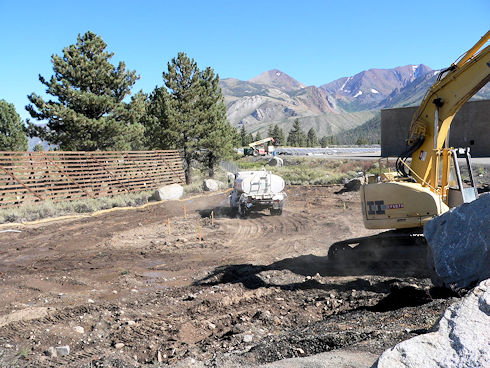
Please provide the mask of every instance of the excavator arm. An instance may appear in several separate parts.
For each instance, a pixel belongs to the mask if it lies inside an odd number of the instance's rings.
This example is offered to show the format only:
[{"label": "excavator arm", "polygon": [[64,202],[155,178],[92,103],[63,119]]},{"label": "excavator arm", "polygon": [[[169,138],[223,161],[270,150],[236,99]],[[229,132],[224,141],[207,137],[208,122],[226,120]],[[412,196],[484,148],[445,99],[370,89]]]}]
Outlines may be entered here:
[{"label": "excavator arm", "polygon": [[[407,151],[397,159],[397,173],[390,172],[368,177],[368,183],[361,187],[361,196],[363,216],[365,227],[369,229],[396,229],[421,227],[431,219],[462,203],[468,202],[478,197],[472,176],[469,150],[454,149],[449,147],[448,141],[449,129],[454,116],[465,102],[490,80],[490,46],[485,46],[490,37],[490,31],[457,61],[440,73],[435,83],[427,92],[419,108],[414,115],[411,125]],[[465,156],[470,176],[471,185],[467,185],[463,180],[458,160],[462,152]]]},{"label": "excavator arm", "polygon": [[[448,139],[449,129],[454,116],[461,107],[467,101],[490,80],[490,46],[481,49],[490,38],[490,30],[467,52],[447,69],[441,72],[436,83],[428,90],[419,108],[412,119],[408,144],[409,148],[407,158],[411,154],[412,161],[409,169],[410,175],[420,184],[434,189],[438,187],[439,158],[444,144]],[[403,161],[402,165],[408,166]]]}]

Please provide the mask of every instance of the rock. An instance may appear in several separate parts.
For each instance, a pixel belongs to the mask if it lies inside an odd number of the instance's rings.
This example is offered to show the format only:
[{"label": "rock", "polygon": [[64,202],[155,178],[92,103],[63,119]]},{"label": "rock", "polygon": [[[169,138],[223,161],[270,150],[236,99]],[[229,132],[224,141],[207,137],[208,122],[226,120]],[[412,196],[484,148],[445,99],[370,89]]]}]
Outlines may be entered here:
[{"label": "rock", "polygon": [[243,342],[246,343],[251,343],[253,341],[253,337],[254,336],[250,335],[247,334],[243,336]]},{"label": "rock", "polygon": [[283,166],[283,159],[279,157],[274,157],[270,159],[268,163],[269,166],[276,166],[280,167]]},{"label": "rock", "polygon": [[66,346],[59,346],[55,348],[58,357],[59,356],[66,356],[70,354],[70,348],[67,344]]},{"label": "rock", "polygon": [[358,191],[359,191],[362,184],[366,182],[364,177],[362,178],[355,178],[347,181],[342,189],[336,192],[333,193],[337,194],[341,194],[345,192]]},{"label": "rock", "polygon": [[121,349],[126,345],[123,343],[117,343],[113,346],[117,349]]},{"label": "rock", "polygon": [[432,332],[418,336],[402,342],[382,354],[372,368],[452,367],[490,367],[490,279],[482,282],[461,300],[449,307]]},{"label": "rock", "polygon": [[486,194],[472,202],[461,205],[442,215],[428,222],[424,227],[424,235],[432,252],[433,270],[435,274],[432,281],[438,286],[444,286],[459,289],[469,289],[481,281],[490,278],[490,195]]},{"label": "rock", "polygon": [[218,191],[221,185],[222,187],[223,185],[224,184],[219,181],[212,179],[205,179],[203,182],[203,190],[206,191],[212,191],[210,192]]},{"label": "rock", "polygon": [[227,172],[226,174],[227,178],[228,186],[232,186],[234,182],[235,178],[235,174],[231,173],[232,172]]},{"label": "rock", "polygon": [[344,186],[344,188],[348,191],[359,191],[362,183],[361,179],[357,178],[356,178],[349,180]]},{"label": "rock", "polygon": [[183,186],[179,184],[170,184],[172,185],[167,185],[159,188],[155,191],[151,198],[158,201],[169,200],[174,200],[179,199],[183,196],[184,190]]},{"label": "rock", "polygon": [[57,352],[55,348],[51,346],[52,347],[50,347],[43,353],[47,356],[52,357],[57,357]]},{"label": "rock", "polygon": [[76,326],[75,328],[74,326],[74,331],[81,334],[85,334],[83,333],[85,332],[83,327],[81,326]]}]

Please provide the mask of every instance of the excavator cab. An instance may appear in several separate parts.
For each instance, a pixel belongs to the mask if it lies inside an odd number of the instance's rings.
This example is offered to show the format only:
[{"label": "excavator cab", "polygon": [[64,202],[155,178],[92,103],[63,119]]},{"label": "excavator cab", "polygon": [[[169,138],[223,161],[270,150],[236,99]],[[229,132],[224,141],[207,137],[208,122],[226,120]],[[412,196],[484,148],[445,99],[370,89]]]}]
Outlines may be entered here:
[{"label": "excavator cab", "polygon": [[[478,198],[478,194],[472,170],[470,148],[465,148],[451,149],[452,160],[450,162],[450,166],[448,186],[449,186],[447,197],[447,203],[450,209],[451,208],[458,206],[464,203],[468,203]],[[460,166],[458,159],[461,158],[465,158],[465,165]]]}]

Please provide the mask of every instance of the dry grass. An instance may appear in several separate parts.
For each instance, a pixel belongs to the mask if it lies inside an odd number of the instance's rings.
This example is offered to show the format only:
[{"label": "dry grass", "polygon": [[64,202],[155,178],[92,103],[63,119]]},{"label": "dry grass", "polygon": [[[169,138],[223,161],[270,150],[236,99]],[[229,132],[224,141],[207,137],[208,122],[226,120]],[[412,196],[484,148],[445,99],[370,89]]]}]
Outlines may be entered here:
[{"label": "dry grass", "polygon": [[362,173],[370,173],[379,171],[379,165],[378,161],[372,160],[353,160],[341,159],[337,160],[302,157],[295,157],[291,158],[284,158],[284,166],[280,167],[273,167],[267,166],[268,159],[244,158],[238,161],[239,167],[243,170],[260,170],[264,167],[268,170],[282,177],[288,185],[317,185],[340,184],[351,178],[358,176]]},{"label": "dry grass", "polygon": [[89,198],[66,202],[56,202],[48,201],[27,203],[15,208],[4,209],[0,210],[0,223],[32,221],[50,217],[55,217],[74,214],[95,212],[96,211],[118,207],[137,206],[147,203],[151,192],[149,191],[125,194],[111,197],[103,197],[95,199]]}]

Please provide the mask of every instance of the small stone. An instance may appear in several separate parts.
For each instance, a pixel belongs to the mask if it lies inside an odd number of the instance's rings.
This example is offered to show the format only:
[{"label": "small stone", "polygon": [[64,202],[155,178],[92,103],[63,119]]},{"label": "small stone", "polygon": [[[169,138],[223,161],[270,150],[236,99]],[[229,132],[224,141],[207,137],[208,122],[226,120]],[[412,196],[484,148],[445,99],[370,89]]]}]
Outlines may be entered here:
[{"label": "small stone", "polygon": [[243,342],[245,343],[249,343],[253,341],[253,336],[251,335],[244,335],[243,338]]},{"label": "small stone", "polygon": [[116,349],[121,349],[126,345],[123,343],[117,343],[114,345]]},{"label": "small stone", "polygon": [[159,363],[163,362],[163,357],[161,352],[159,350],[157,353],[157,359]]},{"label": "small stone", "polygon": [[136,322],[132,320],[128,320],[130,321],[127,321],[127,325],[130,326],[137,324],[136,323]]},{"label": "small stone", "polygon": [[55,348],[51,346],[52,347],[50,347],[43,353],[47,356],[52,357],[57,357],[57,352]]},{"label": "small stone", "polygon": [[87,302],[91,304],[95,303],[96,302],[92,299],[88,299]]},{"label": "small stone", "polygon": [[74,331],[81,334],[85,334],[83,333],[85,332],[83,327],[81,326],[76,326],[75,328],[74,326]]},{"label": "small stone", "polygon": [[136,289],[131,289],[131,292],[136,293],[139,291]]},{"label": "small stone", "polygon": [[300,348],[295,349],[299,352],[298,353],[303,355],[304,354],[304,350]]},{"label": "small stone", "polygon": [[216,325],[210,322],[208,323],[208,327],[211,331],[212,330],[216,328]]},{"label": "small stone", "polygon": [[70,348],[67,344],[66,346],[59,346],[55,348],[58,356],[66,356],[70,354]]}]

